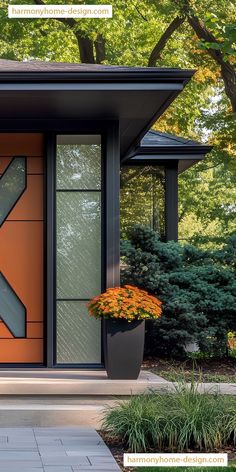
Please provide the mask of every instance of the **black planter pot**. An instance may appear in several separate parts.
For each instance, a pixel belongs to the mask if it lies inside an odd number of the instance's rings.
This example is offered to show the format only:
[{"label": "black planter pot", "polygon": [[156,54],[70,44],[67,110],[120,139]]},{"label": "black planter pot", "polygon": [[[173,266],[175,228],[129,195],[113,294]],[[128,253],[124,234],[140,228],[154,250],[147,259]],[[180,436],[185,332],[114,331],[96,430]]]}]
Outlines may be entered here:
[{"label": "black planter pot", "polygon": [[104,358],[106,371],[109,379],[137,379],[139,375],[142,361],[143,359],[144,343],[145,325],[145,321],[131,321],[114,319],[106,320],[103,321],[104,351]]}]

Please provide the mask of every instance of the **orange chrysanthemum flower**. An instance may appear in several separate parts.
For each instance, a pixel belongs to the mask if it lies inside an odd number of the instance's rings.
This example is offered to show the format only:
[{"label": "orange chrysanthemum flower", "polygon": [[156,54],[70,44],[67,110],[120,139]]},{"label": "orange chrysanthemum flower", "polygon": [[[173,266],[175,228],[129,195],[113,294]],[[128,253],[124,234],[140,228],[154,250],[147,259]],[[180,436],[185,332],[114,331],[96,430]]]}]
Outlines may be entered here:
[{"label": "orange chrysanthemum flower", "polygon": [[136,320],[155,319],[160,317],[162,313],[162,307],[161,309],[162,302],[154,296],[150,295],[146,291],[130,285],[126,285],[123,287],[119,287],[109,288],[102,294],[93,298],[88,304],[89,313],[96,318],[104,318],[108,319],[113,318],[127,319],[129,321]]}]

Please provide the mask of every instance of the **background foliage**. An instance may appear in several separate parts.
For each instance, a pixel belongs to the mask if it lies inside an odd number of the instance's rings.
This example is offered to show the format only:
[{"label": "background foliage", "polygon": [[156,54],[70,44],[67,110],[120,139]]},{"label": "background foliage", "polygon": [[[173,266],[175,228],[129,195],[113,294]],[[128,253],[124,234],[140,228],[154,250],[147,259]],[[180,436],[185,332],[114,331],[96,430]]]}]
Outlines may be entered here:
[{"label": "background foliage", "polygon": [[163,315],[159,320],[149,322],[148,331],[146,338],[146,354],[171,356],[184,355],[186,343],[197,342],[201,350],[207,352],[224,356],[227,348],[227,332],[236,330],[236,279],[235,275],[236,261],[236,237],[231,237],[222,249],[216,250],[202,250],[190,245],[184,245],[174,242],[161,242],[156,232],[143,226],[136,226],[130,233],[129,241],[123,241],[122,246],[123,264],[122,279],[123,283],[133,284],[143,288],[155,295],[163,302]]}]

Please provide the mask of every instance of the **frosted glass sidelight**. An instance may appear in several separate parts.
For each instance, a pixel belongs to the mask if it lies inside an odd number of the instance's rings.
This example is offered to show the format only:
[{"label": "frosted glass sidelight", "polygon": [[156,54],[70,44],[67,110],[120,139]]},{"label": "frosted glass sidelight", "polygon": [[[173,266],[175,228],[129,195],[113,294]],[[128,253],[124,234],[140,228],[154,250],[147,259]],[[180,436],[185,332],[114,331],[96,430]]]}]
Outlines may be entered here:
[{"label": "frosted glass sidelight", "polygon": [[96,135],[58,135],[57,140],[56,181],[56,249],[57,289],[56,294],[57,302],[57,363],[69,364],[101,363],[101,329],[100,322],[90,317],[86,305],[90,298],[101,292],[101,248],[102,244],[101,211],[101,137]]},{"label": "frosted glass sidelight", "polygon": [[89,316],[87,311],[86,302],[78,301],[67,301],[65,302],[57,301],[57,337],[58,341],[57,346],[57,362],[66,364],[101,363],[101,322]]},{"label": "frosted glass sidelight", "polygon": [[100,193],[92,192],[57,192],[57,298],[78,298],[87,299],[99,293],[101,289],[101,226]]},{"label": "frosted glass sidelight", "polygon": [[101,189],[101,145],[92,143],[89,145],[88,140],[80,139],[83,137],[77,136],[77,144],[74,136],[66,136],[64,137],[59,137],[57,147],[57,189],[96,189]]}]

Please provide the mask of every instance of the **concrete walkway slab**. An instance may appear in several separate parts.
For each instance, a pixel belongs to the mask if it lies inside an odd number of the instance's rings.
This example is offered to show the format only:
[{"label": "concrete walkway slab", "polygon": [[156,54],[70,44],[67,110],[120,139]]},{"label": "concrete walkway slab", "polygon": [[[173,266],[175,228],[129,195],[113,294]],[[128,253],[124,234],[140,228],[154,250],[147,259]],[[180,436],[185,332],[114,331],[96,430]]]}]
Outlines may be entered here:
[{"label": "concrete walkway slab", "polygon": [[217,392],[218,393],[226,395],[236,395],[236,383],[199,383],[198,386],[198,391],[201,393],[206,393],[213,394]]},{"label": "concrete walkway slab", "polygon": [[[215,394],[217,393],[223,395],[236,395],[236,383],[196,383],[195,387],[198,392],[202,394]],[[166,387],[166,392],[174,393],[178,390],[180,385],[176,382],[169,382],[167,386]],[[186,385],[189,389],[193,388],[191,383],[186,383]]]},{"label": "concrete walkway slab", "polygon": [[83,471],[97,472],[103,470],[107,472],[116,472],[121,471],[119,467],[108,448],[95,429],[87,427],[61,427],[59,428],[0,428],[0,438],[2,438],[0,453],[0,472],[72,472]]}]

